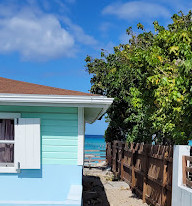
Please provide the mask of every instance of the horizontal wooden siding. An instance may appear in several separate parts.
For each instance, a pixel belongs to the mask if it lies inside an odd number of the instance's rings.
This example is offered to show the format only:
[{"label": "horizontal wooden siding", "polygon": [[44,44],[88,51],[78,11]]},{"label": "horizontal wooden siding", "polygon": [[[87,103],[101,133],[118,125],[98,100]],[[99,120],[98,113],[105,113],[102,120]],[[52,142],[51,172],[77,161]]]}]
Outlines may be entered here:
[{"label": "horizontal wooden siding", "polygon": [[22,118],[41,118],[41,126],[42,148],[42,164],[77,164],[78,139],[78,108],[65,108],[43,107],[32,107],[10,106],[0,106],[0,112],[17,112],[21,113]]}]

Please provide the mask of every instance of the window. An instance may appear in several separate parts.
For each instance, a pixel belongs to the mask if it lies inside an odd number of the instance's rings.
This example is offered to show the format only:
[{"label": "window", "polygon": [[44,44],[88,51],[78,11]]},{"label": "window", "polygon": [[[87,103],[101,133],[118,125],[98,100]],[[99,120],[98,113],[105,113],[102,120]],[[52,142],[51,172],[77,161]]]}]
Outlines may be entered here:
[{"label": "window", "polygon": [[21,114],[13,113],[0,113],[0,173],[15,173],[20,172],[20,169],[40,169],[40,118],[19,118]]},{"label": "window", "polygon": [[14,127],[14,119],[0,119],[0,166],[6,167],[11,166],[13,167],[14,165],[14,146],[15,142]]}]

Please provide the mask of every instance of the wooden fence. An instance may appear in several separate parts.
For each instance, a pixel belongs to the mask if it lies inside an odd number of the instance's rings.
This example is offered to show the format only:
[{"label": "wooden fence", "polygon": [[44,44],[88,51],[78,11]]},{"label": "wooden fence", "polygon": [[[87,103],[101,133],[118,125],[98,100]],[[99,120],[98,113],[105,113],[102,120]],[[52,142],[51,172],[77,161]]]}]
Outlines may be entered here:
[{"label": "wooden fence", "polygon": [[158,206],[171,206],[172,182],[172,169],[173,153],[173,149],[171,146],[153,145],[136,144],[134,143],[129,145],[121,141],[115,141],[112,143],[107,143],[106,154],[106,159],[108,163],[111,167],[114,174],[119,178],[127,182],[130,186],[133,192],[135,192],[139,197],[143,199],[143,202],[146,202],[151,205]]},{"label": "wooden fence", "polygon": [[84,165],[87,166],[94,166],[94,164],[99,162],[107,160],[106,159],[106,150],[85,150],[85,156]]},{"label": "wooden fence", "polygon": [[183,156],[183,184],[190,188],[192,188],[192,156]]}]

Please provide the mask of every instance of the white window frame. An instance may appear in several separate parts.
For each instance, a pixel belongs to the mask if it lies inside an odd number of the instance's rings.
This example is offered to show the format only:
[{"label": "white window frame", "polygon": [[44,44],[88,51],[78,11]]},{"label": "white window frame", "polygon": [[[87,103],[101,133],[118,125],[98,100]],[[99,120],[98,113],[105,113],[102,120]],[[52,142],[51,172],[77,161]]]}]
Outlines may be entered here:
[{"label": "white window frame", "polygon": [[[0,166],[0,173],[17,173],[18,165],[16,165],[15,152],[15,146],[14,149],[14,164],[11,163],[10,166],[6,167],[2,166]],[[19,113],[0,113],[0,119],[13,119],[14,121],[14,125],[15,127],[16,123],[17,118],[20,118],[21,116],[21,114]],[[0,143],[10,143],[8,144],[12,143],[15,144],[15,133],[14,136],[14,140],[0,140]],[[8,162],[7,166],[9,164]],[[3,162],[2,164],[4,164]]]}]

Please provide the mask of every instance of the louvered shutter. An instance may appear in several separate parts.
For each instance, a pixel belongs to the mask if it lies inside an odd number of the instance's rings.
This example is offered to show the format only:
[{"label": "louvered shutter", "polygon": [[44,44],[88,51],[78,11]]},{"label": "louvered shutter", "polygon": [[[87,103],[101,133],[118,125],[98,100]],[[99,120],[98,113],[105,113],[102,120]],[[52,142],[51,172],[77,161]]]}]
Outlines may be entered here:
[{"label": "louvered shutter", "polygon": [[38,118],[18,118],[15,122],[15,166],[20,165],[20,169],[40,169],[41,161],[40,136],[40,119]]}]

